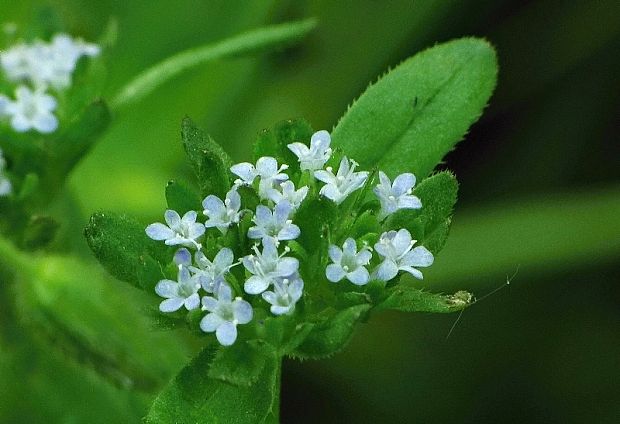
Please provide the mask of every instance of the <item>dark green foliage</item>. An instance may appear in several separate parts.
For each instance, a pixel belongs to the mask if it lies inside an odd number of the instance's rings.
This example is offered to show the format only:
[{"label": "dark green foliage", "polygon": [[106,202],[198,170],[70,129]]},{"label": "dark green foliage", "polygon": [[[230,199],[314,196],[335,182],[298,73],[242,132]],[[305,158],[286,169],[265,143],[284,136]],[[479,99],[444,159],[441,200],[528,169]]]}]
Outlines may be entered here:
[{"label": "dark green foliage", "polygon": [[338,312],[332,317],[326,321],[315,326],[302,343],[297,348],[292,351],[291,356],[300,358],[317,359],[330,356],[340,351],[346,346],[352,335],[356,324],[365,317],[372,306],[365,304],[350,307]]},{"label": "dark green foliage", "polygon": [[420,178],[427,176],[442,159],[464,135],[471,124],[477,120],[488,101],[496,84],[497,64],[494,50],[487,41],[471,38],[464,38],[433,47],[408,59],[367,89],[363,95],[354,103],[337,125],[332,134],[333,145],[360,163],[362,168],[371,169],[376,166],[393,178],[402,172],[413,172]]},{"label": "dark green foliage", "polygon": [[25,249],[34,250],[45,247],[47,245],[52,241],[58,229],[60,224],[50,216],[42,215],[32,215],[24,230],[22,245]]},{"label": "dark green foliage", "polygon": [[192,210],[197,211],[201,211],[201,200],[198,194],[184,182],[177,180],[170,180],[166,186],[165,192],[168,208],[177,211],[181,216],[188,211]]},{"label": "dark green foliage", "polygon": [[271,156],[276,158],[280,164],[284,163],[288,164],[292,173],[299,171],[299,165],[297,157],[288,149],[287,145],[297,141],[309,145],[310,139],[313,133],[313,129],[308,122],[302,119],[293,119],[279,122],[270,130],[266,129],[261,131],[258,136],[255,145],[255,159],[265,156]]},{"label": "dark green foliage", "polygon": [[156,244],[146,236],[143,226],[131,219],[123,215],[108,212],[94,214],[85,230],[85,236],[90,247],[97,258],[109,272],[117,278],[139,287],[147,286],[153,283],[150,279],[156,272],[156,259],[161,256],[165,258],[166,249],[160,243]]},{"label": "dark green foliage", "polygon": [[273,356],[265,356],[265,365],[256,382],[250,386],[239,386],[208,377],[211,370],[211,364],[217,354],[214,348],[206,348],[168,384],[155,400],[145,420],[147,424],[164,423],[192,424],[207,423],[260,423],[265,421],[269,415],[277,417],[279,387],[280,359]]},{"label": "dark green foliage", "polygon": [[420,312],[447,313],[459,311],[470,305],[473,299],[471,294],[461,290],[453,295],[444,295],[426,292],[420,289],[402,284],[400,284],[390,289],[386,299],[376,307],[376,310],[388,309],[406,312]]},{"label": "dark green foliage", "polygon": [[323,197],[307,199],[296,213],[295,218],[301,230],[301,234],[297,241],[308,251],[314,251],[327,241],[327,234],[326,232],[329,225],[338,219],[338,209],[335,203]]},{"label": "dark green foliage", "polygon": [[249,341],[243,341],[239,340],[233,345],[229,347],[221,347],[214,357],[209,369],[209,378],[220,380],[237,385],[244,386],[249,386],[255,383],[265,366],[267,355],[274,353],[267,353],[270,349],[267,345]]},{"label": "dark green foliage", "polygon": [[183,119],[181,132],[184,147],[188,158],[194,170],[201,188],[201,194],[204,196],[211,194],[224,198],[231,185],[229,175],[232,164],[231,160],[224,150],[208,135],[197,127],[191,119],[187,117]]},{"label": "dark green foliage", "polygon": [[434,254],[438,253],[444,246],[449,230],[453,209],[457,199],[458,183],[454,175],[447,170],[425,179],[415,188],[414,193],[422,201],[422,208],[418,210],[411,210],[403,209],[398,211],[389,218],[386,223],[387,227],[391,229],[405,228],[410,231],[414,239],[418,240],[418,244],[425,246]]}]

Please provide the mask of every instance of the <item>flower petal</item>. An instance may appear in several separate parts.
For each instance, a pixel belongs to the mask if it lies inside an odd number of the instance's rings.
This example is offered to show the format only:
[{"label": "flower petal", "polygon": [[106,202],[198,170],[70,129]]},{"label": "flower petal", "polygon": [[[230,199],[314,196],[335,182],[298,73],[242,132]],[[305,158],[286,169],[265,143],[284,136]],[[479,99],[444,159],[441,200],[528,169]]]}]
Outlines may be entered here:
[{"label": "flower petal", "polygon": [[[181,248],[176,251],[173,260],[176,265],[188,266],[192,264],[192,259],[191,254],[188,249],[184,248]],[[203,252],[198,252],[196,256],[198,256],[198,253],[202,253]]]},{"label": "flower petal", "polygon": [[432,253],[422,246],[418,246],[409,252],[403,257],[401,261],[401,265],[409,266],[422,267],[427,267],[433,264],[434,258]]},{"label": "flower petal", "polygon": [[162,297],[169,298],[176,297],[178,294],[178,285],[176,282],[169,280],[160,280],[155,287],[156,294]]},{"label": "flower petal", "polygon": [[389,259],[385,259],[378,267],[375,272],[377,279],[384,281],[388,281],[394,278],[398,273],[398,267],[394,261]]},{"label": "flower petal", "polygon": [[217,308],[218,302],[214,297],[208,296],[204,296],[202,299],[202,304],[203,308],[210,312],[214,312]]},{"label": "flower petal", "polygon": [[154,240],[166,240],[175,237],[175,232],[165,225],[161,223],[155,223],[148,226],[145,231],[148,237]]},{"label": "flower petal", "polygon": [[179,215],[176,211],[172,210],[166,210],[165,215],[164,213],[165,220],[169,227],[174,231],[181,225],[181,219]]},{"label": "flower petal", "polygon": [[177,311],[179,309],[183,306],[185,299],[178,297],[173,298],[167,299],[160,303],[159,307],[160,311],[165,313]]},{"label": "flower petal", "polygon": [[220,344],[224,346],[228,346],[232,345],[235,341],[237,337],[237,331],[236,327],[233,323],[229,322],[224,322],[217,328],[216,333],[216,337]]},{"label": "flower petal", "polygon": [[218,315],[214,313],[210,313],[203,317],[200,323],[200,327],[202,331],[207,332],[212,332],[217,330],[225,321]]},{"label": "flower petal", "polygon": [[336,264],[329,264],[326,268],[326,276],[329,281],[334,282],[338,282],[342,280],[345,276],[346,274],[342,267],[340,265]]},{"label": "flower petal", "polygon": [[264,278],[257,276],[251,276],[244,284],[244,291],[249,294],[253,294],[253,295],[262,293],[264,291],[269,287],[270,281]]},{"label": "flower petal", "polygon": [[409,190],[412,189],[415,184],[416,180],[415,175],[411,173],[404,173],[397,176],[394,181],[392,187],[393,194],[396,196],[400,196],[404,194]]},{"label": "flower petal", "polygon": [[188,311],[193,310],[198,308],[200,304],[200,299],[199,294],[195,293],[185,299],[184,304],[185,307]]},{"label": "flower petal", "polygon": [[341,249],[337,246],[333,245],[330,245],[328,249],[328,254],[331,260],[335,263],[340,263],[341,259],[342,259],[343,253]]},{"label": "flower petal", "polygon": [[232,304],[233,311],[233,315],[239,324],[245,324],[251,321],[253,316],[253,311],[251,305],[247,301],[240,299],[235,299]]},{"label": "flower petal", "polygon": [[245,184],[251,184],[254,180],[256,176],[256,171],[255,167],[250,163],[244,162],[237,164],[233,165],[230,169],[232,173],[238,176],[242,179]]},{"label": "flower petal", "polygon": [[369,279],[369,274],[368,270],[364,267],[360,266],[352,272],[347,273],[346,277],[352,283],[360,286],[368,283]]}]

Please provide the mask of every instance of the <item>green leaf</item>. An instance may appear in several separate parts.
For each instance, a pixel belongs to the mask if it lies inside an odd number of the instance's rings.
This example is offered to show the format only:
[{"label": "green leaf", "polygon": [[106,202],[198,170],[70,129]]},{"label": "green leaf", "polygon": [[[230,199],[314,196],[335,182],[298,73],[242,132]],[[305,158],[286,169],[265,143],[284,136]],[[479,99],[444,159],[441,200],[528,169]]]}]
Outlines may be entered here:
[{"label": "green leaf", "polygon": [[153,66],[140,74],[122,88],[111,103],[114,109],[120,109],[141,100],[163,84],[171,80],[183,72],[193,67],[224,58],[253,53],[263,49],[272,49],[296,43],[315,27],[316,23],[313,19],[270,26],[234,36],[225,40],[181,52]]},{"label": "green leaf", "polygon": [[301,142],[308,145],[313,132],[312,128],[308,122],[302,119],[295,119],[293,120],[288,120],[277,123],[272,130],[264,130],[259,133],[255,146],[255,159],[265,156],[271,156],[276,158],[279,163],[285,163],[289,165],[291,173],[299,170],[298,158],[287,148],[288,144],[296,142]]},{"label": "green leaf", "polygon": [[401,284],[390,289],[388,297],[380,304],[376,308],[376,310],[384,310],[388,309],[409,312],[422,312],[447,313],[459,311],[470,305],[473,300],[473,296],[469,293],[465,291],[459,291],[452,295],[444,295],[426,292],[422,290]]},{"label": "green leaf", "polygon": [[186,117],[182,123],[182,138],[184,147],[189,160],[193,167],[201,188],[202,196],[213,194],[223,199],[230,188],[230,168],[232,165],[232,161],[223,149],[208,135],[198,128],[190,118]]},{"label": "green leaf", "polygon": [[297,348],[292,351],[291,356],[304,359],[317,359],[330,356],[342,350],[349,341],[352,336],[356,323],[365,317],[372,305],[363,304],[351,307],[338,312],[328,320],[315,326],[309,333],[306,338]]},{"label": "green leaf", "polygon": [[309,252],[315,252],[327,238],[325,233],[329,224],[338,218],[338,212],[337,207],[334,202],[322,196],[318,198],[309,199],[303,202],[299,210],[296,212],[295,219],[296,224],[300,226],[301,232],[298,242]]},{"label": "green leaf", "polygon": [[151,280],[146,282],[145,277],[154,275],[156,271],[156,259],[160,258],[162,263],[169,262],[165,254],[167,250],[146,236],[143,226],[126,216],[108,212],[93,214],[85,230],[85,236],[89,246],[97,258],[110,274],[123,281],[128,282],[138,287],[148,286],[154,284]]},{"label": "green leaf", "polygon": [[238,341],[230,347],[221,347],[216,354],[211,364],[209,371],[209,377],[241,386],[249,386],[255,383],[260,375],[265,366],[267,355],[268,357],[270,349],[265,343],[261,344],[250,341]]},{"label": "green leaf", "polygon": [[176,180],[170,180],[166,186],[165,192],[168,208],[176,211],[181,215],[191,210],[197,211],[201,211],[201,200],[198,194],[184,182]]},{"label": "green leaf", "polygon": [[280,359],[273,355],[265,357],[265,365],[256,382],[249,386],[238,386],[208,377],[211,371],[211,365],[216,355],[215,348],[206,348],[168,384],[155,400],[145,420],[147,424],[164,423],[190,424],[211,423],[255,423],[262,422],[271,414],[277,416],[277,411],[272,410],[278,404],[279,388]]},{"label": "green leaf", "polygon": [[465,38],[438,45],[420,53],[407,60],[381,78],[377,83],[369,87],[365,92],[349,109],[332,133],[333,146],[341,148],[347,155],[359,162],[362,168],[369,169],[377,167],[392,177],[404,172],[412,172],[419,178],[428,175],[441,160],[465,134],[470,125],[477,120],[488,101],[496,84],[497,64],[494,49],[486,41],[473,38]]},{"label": "green leaf", "polygon": [[422,201],[422,208],[417,210],[401,209],[387,219],[386,228],[397,230],[401,228],[407,228],[419,244],[425,246],[436,255],[443,248],[449,231],[453,209],[457,199],[458,183],[454,175],[447,170],[425,179],[415,188],[414,193]]}]

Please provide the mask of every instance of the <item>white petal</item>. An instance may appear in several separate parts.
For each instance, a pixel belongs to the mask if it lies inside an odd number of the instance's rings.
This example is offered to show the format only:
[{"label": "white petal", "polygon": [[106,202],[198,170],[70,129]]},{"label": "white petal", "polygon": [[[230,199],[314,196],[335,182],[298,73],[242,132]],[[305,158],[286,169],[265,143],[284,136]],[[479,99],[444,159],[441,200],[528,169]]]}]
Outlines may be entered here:
[{"label": "white petal", "polygon": [[372,258],[372,254],[369,250],[363,249],[365,250],[361,250],[356,256],[356,259],[359,264],[365,265],[369,263]]},{"label": "white petal", "polygon": [[256,170],[253,164],[245,162],[233,165],[230,169],[232,173],[238,176],[247,184],[251,184],[256,176]]},{"label": "white petal", "polygon": [[41,133],[46,134],[54,132],[58,127],[59,123],[57,118],[53,114],[49,113],[45,113],[40,115],[32,121],[32,124],[35,129]]},{"label": "white petal", "polygon": [[294,153],[299,159],[306,156],[310,153],[309,149],[306,145],[302,143],[296,142],[297,143],[292,143],[287,145],[290,151]]},{"label": "white petal", "polygon": [[146,231],[147,236],[154,240],[166,240],[175,237],[175,232],[165,225],[160,223],[156,223],[148,226],[145,231]]},{"label": "white petal", "polygon": [[237,331],[236,327],[233,323],[229,322],[225,322],[219,326],[216,331],[216,336],[218,341],[224,346],[228,346],[232,345],[235,341],[237,337]]},{"label": "white petal", "polygon": [[227,248],[222,248],[216,255],[213,262],[217,269],[221,270],[226,268],[232,264],[234,259],[234,255],[231,249]]},{"label": "white petal", "polygon": [[277,275],[283,277],[289,276],[295,273],[299,268],[299,263],[298,259],[290,257],[283,257],[278,263],[276,269]]},{"label": "white petal", "polygon": [[277,303],[277,298],[276,294],[272,291],[266,291],[261,294],[264,300],[273,305]]},{"label": "white petal", "polygon": [[398,267],[394,261],[387,259],[382,262],[375,272],[378,279],[384,281],[388,281],[394,278],[398,273]]},{"label": "white petal", "polygon": [[331,172],[323,170],[319,170],[314,172],[314,177],[318,180],[327,184],[333,183],[335,182],[335,178],[333,174]]},{"label": "white petal", "polygon": [[221,284],[218,291],[217,297],[218,301],[223,302],[230,302],[232,299],[232,291],[230,287],[226,284]]},{"label": "white petal", "polygon": [[185,300],[184,305],[187,310],[193,310],[199,307],[200,303],[200,298],[198,294],[194,293],[189,297]]},{"label": "white petal", "polygon": [[346,198],[343,194],[338,187],[332,184],[327,184],[321,188],[319,194],[339,204]]},{"label": "white petal", "polygon": [[249,294],[259,294],[266,290],[269,286],[269,280],[263,278],[258,276],[252,276],[245,282],[244,287],[245,292]]},{"label": "white petal", "polygon": [[209,313],[201,320],[200,325],[201,330],[205,332],[211,332],[216,331],[216,329],[220,327],[225,321],[218,315],[214,313]]},{"label": "white petal", "polygon": [[164,213],[165,220],[169,227],[174,230],[179,227],[181,223],[181,219],[179,215],[176,211],[172,210],[166,210],[165,215]]},{"label": "white petal", "polygon": [[399,269],[401,270],[409,273],[414,277],[421,280],[423,279],[423,273],[418,270],[412,267],[405,266],[401,266]]},{"label": "white petal", "polygon": [[321,130],[314,133],[311,138],[311,148],[316,151],[320,151],[321,152],[327,149],[330,145],[331,137],[328,131],[325,130]]},{"label": "white petal", "polygon": [[357,250],[356,243],[354,239],[352,238],[347,238],[344,243],[343,246],[343,252],[344,256],[353,256],[356,254]]},{"label": "white petal", "polygon": [[218,215],[222,214],[225,208],[224,203],[218,197],[213,195],[209,195],[203,200],[202,205],[204,209],[204,214],[210,216]]},{"label": "white petal", "polygon": [[202,299],[202,305],[206,310],[210,312],[214,312],[216,309],[218,305],[218,301],[214,298],[209,296],[204,296]]},{"label": "white petal", "polygon": [[409,249],[411,248],[411,242],[412,240],[411,235],[408,230],[404,229],[400,229],[396,234],[392,240],[392,245],[394,248],[396,255],[399,256],[405,253]]},{"label": "white petal", "polygon": [[278,166],[277,161],[275,158],[267,156],[268,157],[263,157],[259,158],[256,164],[256,169],[261,177],[273,177],[278,171]]},{"label": "white petal", "polygon": [[401,264],[407,266],[426,267],[432,265],[434,258],[431,252],[423,246],[418,246],[409,252],[402,258]]},{"label": "white petal", "polygon": [[169,280],[160,280],[155,287],[155,291],[158,295],[162,297],[169,298],[176,297],[178,294],[178,285],[176,282]]},{"label": "white petal", "polygon": [[328,249],[328,254],[331,260],[335,263],[340,263],[340,262],[342,258],[343,254],[342,250],[338,247],[334,245],[330,245]]},{"label": "white petal", "polygon": [[236,299],[232,305],[233,311],[233,315],[239,324],[245,324],[251,321],[253,316],[253,311],[251,306],[246,300]]},{"label": "white petal", "polygon": [[337,282],[341,280],[345,277],[346,273],[345,272],[340,265],[336,264],[329,264],[326,268],[326,276],[329,281],[333,282]]},{"label": "white petal", "polygon": [[[188,249],[184,248],[179,248],[176,252],[173,259],[174,263],[177,265],[189,266],[192,263],[191,254]],[[197,252],[197,257],[199,253],[203,254],[201,252]]]},{"label": "white petal", "polygon": [[412,189],[415,184],[416,180],[415,175],[411,173],[403,173],[396,177],[393,183],[392,188],[393,192],[395,196],[400,196],[405,193],[409,190]]},{"label": "white petal", "polygon": [[347,279],[353,283],[357,285],[363,285],[369,282],[369,273],[367,269],[363,267],[359,267],[355,270],[347,274]]},{"label": "white petal", "polygon": [[271,210],[267,207],[263,205],[258,205],[256,209],[256,212],[254,218],[254,222],[259,226],[264,226],[268,224],[272,219],[272,214]]},{"label": "white petal", "polygon": [[293,240],[299,237],[300,233],[301,233],[300,229],[297,225],[293,224],[288,224],[278,232],[277,238],[280,240]]},{"label": "white petal", "polygon": [[272,305],[270,309],[271,313],[275,315],[282,315],[290,313],[293,309],[294,308],[294,304],[293,304],[286,306],[276,305]]},{"label": "white petal", "polygon": [[160,311],[165,313],[177,311],[179,309],[183,306],[185,299],[178,297],[177,298],[173,298],[167,299],[160,303],[159,307]]},{"label": "white petal", "polygon": [[398,208],[401,209],[418,209],[422,207],[422,204],[419,198],[415,196],[409,195],[404,195],[400,197],[399,196],[397,203]]}]

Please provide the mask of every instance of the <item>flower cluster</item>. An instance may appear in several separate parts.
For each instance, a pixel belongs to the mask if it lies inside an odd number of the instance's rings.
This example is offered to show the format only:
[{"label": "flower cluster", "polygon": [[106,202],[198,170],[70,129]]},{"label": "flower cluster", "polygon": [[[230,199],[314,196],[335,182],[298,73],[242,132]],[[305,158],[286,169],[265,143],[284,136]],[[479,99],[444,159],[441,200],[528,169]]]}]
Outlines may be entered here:
[{"label": "flower cluster", "polygon": [[[146,228],[147,236],[171,246],[179,246],[173,260],[178,269],[177,281],[162,279],[156,286],[156,293],[165,299],[160,304],[161,312],[173,312],[183,308],[189,311],[201,309],[206,312],[199,325],[204,332],[214,332],[221,345],[232,345],[237,337],[237,325],[249,323],[253,317],[253,307],[268,306],[273,315],[293,314],[304,293],[304,278],[299,258],[293,254],[292,243],[300,237],[302,231],[295,221],[296,213],[309,195],[323,197],[339,205],[369,183],[369,172],[356,170],[358,163],[344,156],[335,175],[331,166],[326,166],[332,155],[330,133],[320,130],[311,137],[310,146],[298,142],[289,144],[288,148],[298,158],[301,175],[287,172],[290,167],[269,156],[259,158],[255,164],[246,162],[233,165],[230,170],[236,179],[224,199],[209,194],[202,202],[204,220],[199,220],[197,211],[190,211],[181,216],[174,210],[166,210],[164,223],[153,223]],[[434,257],[425,247],[417,246],[407,229],[382,233],[373,247],[364,244],[359,249],[355,239],[347,237],[341,247],[330,244],[325,255],[332,263],[323,262],[319,277],[335,283],[345,279],[360,287],[373,279],[388,282],[404,271],[421,280],[422,274],[417,268],[431,266]],[[423,205],[412,193],[416,177],[408,173],[397,176],[393,183],[384,172],[379,172],[379,183],[373,189],[382,208],[376,214],[379,222],[400,209],[417,209]],[[253,209],[245,208],[241,190],[244,186],[254,191],[260,201]],[[232,250],[243,250],[225,243],[238,243],[237,233],[251,246],[237,259]],[[308,181],[308,185],[295,187],[301,181]],[[233,228],[235,237],[227,237]],[[207,257],[207,250],[215,255]]]},{"label": "flower cluster", "polygon": [[97,45],[87,43],[64,34],[56,34],[49,43],[38,40],[30,44],[20,43],[0,53],[0,68],[5,79],[17,85],[14,94],[14,100],[0,93],[0,119],[4,118],[8,119],[13,130],[17,132],[26,132],[32,130],[42,133],[53,133],[58,127],[58,119],[54,114],[58,105],[57,100],[51,92],[59,92],[67,88],[71,85],[73,73],[80,58],[85,56],[92,57],[96,56],[101,52]]}]

